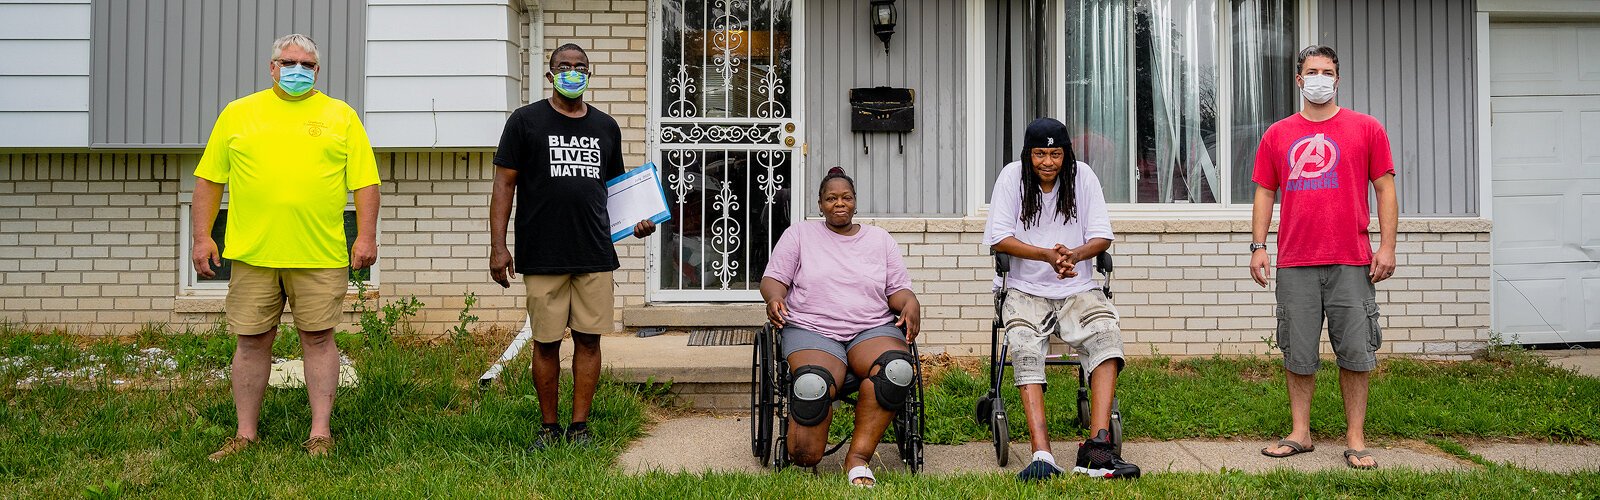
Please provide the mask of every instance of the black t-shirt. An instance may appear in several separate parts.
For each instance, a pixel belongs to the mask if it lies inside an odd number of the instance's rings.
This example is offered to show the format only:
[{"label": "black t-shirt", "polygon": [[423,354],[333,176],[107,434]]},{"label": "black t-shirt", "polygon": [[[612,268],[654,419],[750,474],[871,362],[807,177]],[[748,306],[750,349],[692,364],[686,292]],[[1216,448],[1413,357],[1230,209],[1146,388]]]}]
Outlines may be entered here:
[{"label": "black t-shirt", "polygon": [[515,271],[524,274],[569,274],[612,271],[620,267],[609,231],[606,182],[624,173],[620,130],[615,119],[591,105],[583,118],[571,118],[555,110],[546,99],[518,108],[508,119],[494,159],[495,165],[518,170],[515,221]]}]

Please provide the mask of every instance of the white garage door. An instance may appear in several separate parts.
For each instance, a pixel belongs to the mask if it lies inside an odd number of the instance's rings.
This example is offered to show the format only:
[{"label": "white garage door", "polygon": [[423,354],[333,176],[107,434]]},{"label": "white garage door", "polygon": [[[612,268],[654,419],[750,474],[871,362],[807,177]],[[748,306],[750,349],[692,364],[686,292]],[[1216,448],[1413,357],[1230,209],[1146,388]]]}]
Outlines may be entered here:
[{"label": "white garage door", "polygon": [[1492,176],[1493,212],[1492,287],[1493,327],[1507,339],[1529,344],[1600,341],[1600,63],[1592,53],[1600,44],[1600,24],[1517,24],[1491,25]]}]

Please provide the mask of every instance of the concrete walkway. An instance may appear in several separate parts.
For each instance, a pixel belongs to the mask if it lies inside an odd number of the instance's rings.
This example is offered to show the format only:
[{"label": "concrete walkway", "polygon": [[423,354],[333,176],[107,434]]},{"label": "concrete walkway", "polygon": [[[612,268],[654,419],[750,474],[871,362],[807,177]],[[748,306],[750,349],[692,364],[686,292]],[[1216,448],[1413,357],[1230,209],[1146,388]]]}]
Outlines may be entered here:
[{"label": "concrete walkway", "polygon": [[[674,418],[656,425],[648,436],[634,443],[619,459],[620,464],[629,474],[655,471],[676,472],[757,472],[761,470],[751,453],[748,418],[733,416]],[[1224,467],[1245,472],[1262,472],[1282,468],[1303,471],[1344,470],[1341,444],[1329,441],[1314,452],[1284,459],[1274,459],[1263,456],[1258,452],[1267,442],[1184,440],[1160,442],[1129,442],[1124,445],[1123,458],[1140,466],[1145,473],[1174,472],[1215,472]],[[925,473],[949,474],[1003,472],[1015,475],[1024,465],[1031,451],[1025,442],[1014,442],[1011,447],[1010,465],[1004,469],[997,467],[992,445],[985,443],[970,443],[958,445],[928,445],[925,451]],[[1465,470],[1476,466],[1440,452],[1421,442],[1388,442],[1386,447],[1374,446],[1374,455],[1382,467],[1404,467],[1430,471]],[[893,444],[880,445],[872,465],[875,471],[904,471]],[[1075,457],[1077,442],[1056,442],[1051,445],[1058,452],[1058,462],[1071,462]],[[821,471],[842,471],[843,450],[825,459],[817,468]],[[1582,451],[1589,457],[1600,457],[1600,447],[1591,446]]]},{"label": "concrete walkway", "polygon": [[1550,359],[1552,364],[1558,366],[1574,370],[1581,375],[1592,377],[1600,377],[1600,349],[1569,349],[1563,350],[1533,351]]},{"label": "concrete walkway", "polygon": [[1468,450],[1491,462],[1508,464],[1527,469],[1558,473],[1566,473],[1584,471],[1600,471],[1600,446],[1590,445],[1567,445],[1504,443],[1491,443],[1479,445],[1468,446]]}]

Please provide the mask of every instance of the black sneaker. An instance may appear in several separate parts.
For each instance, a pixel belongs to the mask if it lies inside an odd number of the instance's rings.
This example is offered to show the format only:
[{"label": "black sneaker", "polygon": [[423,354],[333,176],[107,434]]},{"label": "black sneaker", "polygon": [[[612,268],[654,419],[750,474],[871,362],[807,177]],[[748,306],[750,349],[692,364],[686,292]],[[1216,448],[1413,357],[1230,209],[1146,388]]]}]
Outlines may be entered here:
[{"label": "black sneaker", "polygon": [[1126,462],[1114,451],[1114,447],[1110,440],[1108,431],[1100,430],[1093,438],[1081,444],[1073,472],[1099,478],[1136,478],[1140,476],[1140,470],[1138,466]]},{"label": "black sneaker", "polygon": [[585,447],[591,445],[593,441],[593,437],[587,426],[578,427],[577,426],[567,428],[565,435],[565,439],[573,445]]},{"label": "black sneaker", "polygon": [[565,437],[565,431],[558,425],[541,427],[533,445],[528,448],[528,452],[535,452],[544,450],[561,444]]},{"label": "black sneaker", "polygon": [[1034,481],[1047,480],[1051,478],[1064,473],[1064,471],[1054,464],[1043,460],[1035,460],[1022,470],[1018,475],[1018,480],[1023,481]]}]

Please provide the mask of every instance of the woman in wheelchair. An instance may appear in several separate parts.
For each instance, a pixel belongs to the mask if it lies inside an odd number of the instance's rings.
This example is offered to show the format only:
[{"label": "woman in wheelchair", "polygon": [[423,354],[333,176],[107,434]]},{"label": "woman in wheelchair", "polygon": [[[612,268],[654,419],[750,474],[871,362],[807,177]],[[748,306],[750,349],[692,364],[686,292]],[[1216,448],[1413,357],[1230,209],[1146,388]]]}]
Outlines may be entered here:
[{"label": "woman in wheelchair", "polygon": [[1075,160],[1066,126],[1053,119],[1041,118],[1031,123],[1025,131],[1020,161],[1007,164],[996,179],[984,242],[996,252],[1013,256],[1001,315],[1034,453],[1032,462],[1018,477],[1023,480],[1045,479],[1064,472],[1051,453],[1044,411],[1045,360],[1050,335],[1057,336],[1081,355],[1082,368],[1088,372],[1091,393],[1089,439],[1079,447],[1074,472],[1099,477],[1138,477],[1139,468],[1120,459],[1109,433],[1116,378],[1124,362],[1118,312],[1092,279],[1094,257],[1107,249],[1114,238],[1100,183],[1088,165]]},{"label": "woman in wheelchair", "polygon": [[818,205],[825,220],[800,222],[787,229],[774,248],[760,285],[770,323],[781,330],[781,354],[789,361],[791,386],[787,452],[795,465],[814,466],[825,455],[832,404],[850,375],[860,382],[853,437],[844,464],[851,485],[870,486],[876,481],[867,465],[887,427],[915,388],[915,360],[908,351],[908,343],[914,341],[920,329],[920,307],[895,240],[882,228],[852,223],[856,209],[854,181],[836,166],[820,182]]}]

